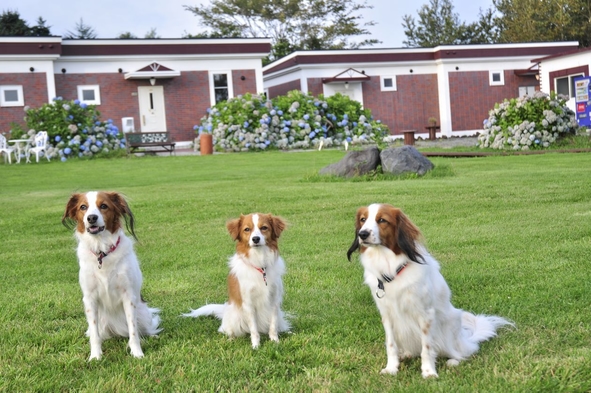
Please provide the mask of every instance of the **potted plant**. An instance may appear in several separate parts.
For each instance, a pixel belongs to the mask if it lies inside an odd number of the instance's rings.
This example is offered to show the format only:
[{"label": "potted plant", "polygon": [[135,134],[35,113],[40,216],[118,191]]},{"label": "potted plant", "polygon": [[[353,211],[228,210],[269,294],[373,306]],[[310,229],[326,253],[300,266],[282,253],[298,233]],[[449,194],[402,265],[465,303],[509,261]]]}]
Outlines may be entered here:
[{"label": "potted plant", "polygon": [[199,145],[200,155],[209,155],[213,153],[213,137],[211,133],[202,126],[194,126],[194,130],[198,132]]}]

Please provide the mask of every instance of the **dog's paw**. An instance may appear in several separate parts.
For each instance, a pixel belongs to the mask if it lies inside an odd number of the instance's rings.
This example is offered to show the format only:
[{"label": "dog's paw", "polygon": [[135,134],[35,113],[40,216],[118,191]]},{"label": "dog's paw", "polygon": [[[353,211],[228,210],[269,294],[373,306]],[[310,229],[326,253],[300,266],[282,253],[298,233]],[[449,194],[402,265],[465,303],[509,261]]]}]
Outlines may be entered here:
[{"label": "dog's paw", "polygon": [[398,371],[398,368],[388,367],[384,368],[380,371],[380,374],[383,374],[396,375]]},{"label": "dog's paw", "polygon": [[251,335],[251,339],[252,347],[253,349],[257,349],[260,345],[260,336],[258,335]]},{"label": "dog's paw", "polygon": [[446,366],[454,367],[459,365],[460,361],[461,360],[453,359],[448,359],[446,363],[448,365]]},{"label": "dog's paw", "polygon": [[144,356],[143,350],[135,348],[131,348],[131,355],[136,358],[143,358]]},{"label": "dog's paw", "polygon": [[102,352],[94,352],[96,353],[91,352],[91,354],[88,360],[89,362],[93,360],[100,360],[102,356]]},{"label": "dog's paw", "polygon": [[435,370],[428,368],[422,370],[422,374],[423,378],[438,378],[438,375]]},{"label": "dog's paw", "polygon": [[269,336],[270,340],[274,342],[279,343],[279,338],[277,334],[270,334]]}]

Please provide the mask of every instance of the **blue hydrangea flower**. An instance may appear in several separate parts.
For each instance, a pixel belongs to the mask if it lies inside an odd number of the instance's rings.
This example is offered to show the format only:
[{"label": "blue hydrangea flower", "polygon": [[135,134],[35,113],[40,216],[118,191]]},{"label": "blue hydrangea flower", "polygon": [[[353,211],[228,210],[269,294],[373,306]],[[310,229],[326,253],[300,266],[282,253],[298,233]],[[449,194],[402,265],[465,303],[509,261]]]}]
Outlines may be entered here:
[{"label": "blue hydrangea flower", "polygon": [[56,141],[54,142],[59,142],[61,140],[61,136],[57,135],[58,136],[55,136],[54,140]]},{"label": "blue hydrangea flower", "polygon": [[308,120],[310,118],[308,114],[306,114],[302,117],[306,120]]},{"label": "blue hydrangea flower", "polygon": [[98,140],[97,139],[96,144],[98,147],[102,147],[103,145],[104,144],[100,141]]},{"label": "blue hydrangea flower", "polygon": [[312,139],[316,136],[316,132],[312,131],[309,133],[309,138]]},{"label": "blue hydrangea flower", "polygon": [[351,142],[352,138],[351,140],[351,137],[348,137],[346,138],[347,142]]},{"label": "blue hydrangea flower", "polygon": [[61,159],[62,162],[66,162],[67,161],[66,157],[62,156]]},{"label": "blue hydrangea flower", "polygon": [[283,115],[283,111],[279,110],[278,109],[277,113],[280,117],[281,116]]},{"label": "blue hydrangea flower", "polygon": [[88,105],[85,103],[81,103],[80,106],[82,109],[86,109]]},{"label": "blue hydrangea flower", "polygon": [[72,150],[70,149],[72,148],[66,147],[63,151],[65,155],[67,155],[71,154]]},{"label": "blue hydrangea flower", "polygon": [[277,111],[273,109],[273,110],[270,111],[270,115],[273,116],[275,116],[277,112]]},{"label": "blue hydrangea flower", "polygon": [[283,128],[284,133],[285,132],[289,132],[290,131],[288,127],[287,126]]},{"label": "blue hydrangea flower", "polygon": [[76,100],[75,98],[74,103],[78,105],[80,104],[80,101],[77,99]]}]

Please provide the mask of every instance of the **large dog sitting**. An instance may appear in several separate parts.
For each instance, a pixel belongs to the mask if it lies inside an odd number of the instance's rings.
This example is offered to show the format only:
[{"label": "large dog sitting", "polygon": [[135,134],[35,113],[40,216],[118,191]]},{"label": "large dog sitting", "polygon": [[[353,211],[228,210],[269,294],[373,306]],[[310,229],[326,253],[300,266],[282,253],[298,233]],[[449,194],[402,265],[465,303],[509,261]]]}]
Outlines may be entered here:
[{"label": "large dog sitting", "polygon": [[190,317],[212,315],[222,320],[219,331],[231,338],[250,334],[252,347],[256,349],[260,344],[260,333],[267,333],[272,341],[279,342],[279,333],[290,330],[281,307],[283,292],[282,276],[285,271],[284,261],[279,255],[278,240],[286,225],[282,218],[268,214],[252,213],[227,222],[227,229],[236,242],[236,252],[229,261],[228,290],[229,301],[224,304],[208,304],[183,316]]},{"label": "large dog sitting", "polygon": [[398,209],[386,204],[373,204],[357,210],[355,229],[355,239],[347,254],[349,260],[353,252],[359,249],[361,262],[364,268],[364,279],[371,291],[382,318],[386,338],[387,364],[382,373],[397,374],[399,366],[399,357],[421,357],[423,377],[437,377],[435,363],[437,356],[447,357],[449,365],[456,365],[479,350],[479,343],[495,336],[498,328],[512,323],[500,317],[477,315],[454,308],[450,301],[450,290],[440,271],[439,263],[431,256],[423,245],[419,229]]},{"label": "large dog sitting", "polygon": [[144,357],[140,344],[140,336],[152,336],[160,332],[158,310],[148,307],[141,297],[142,276],[137,258],[134,251],[132,240],[126,236],[121,225],[123,218],[128,224],[128,228],[135,239],[133,215],[122,195],[112,192],[88,192],[71,195],[61,222],[67,227],[75,227],[75,235],[78,241],[77,254],[80,267],[79,278],[88,326],[87,334],[90,339],[90,359],[100,359],[102,355],[102,343],[105,339],[115,336],[129,337],[129,346],[133,357]]}]

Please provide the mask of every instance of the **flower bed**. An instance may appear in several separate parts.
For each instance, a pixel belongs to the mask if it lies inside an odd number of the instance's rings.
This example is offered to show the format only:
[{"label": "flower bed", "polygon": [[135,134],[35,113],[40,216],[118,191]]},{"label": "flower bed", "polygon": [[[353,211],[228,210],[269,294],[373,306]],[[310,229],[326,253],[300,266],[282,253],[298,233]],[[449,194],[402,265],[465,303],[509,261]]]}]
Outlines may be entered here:
[{"label": "flower bed", "polygon": [[212,133],[214,146],[217,151],[252,151],[270,149],[300,149],[317,148],[321,143],[323,147],[340,146],[346,142],[355,145],[380,142],[389,132],[388,128],[378,120],[373,120],[370,111],[362,108],[361,104],[340,94],[326,98],[320,96],[316,98],[298,91],[291,91],[287,95],[268,100],[263,96],[247,94],[219,103],[207,110],[208,115],[201,118],[201,124],[193,128],[200,134],[204,132]]},{"label": "flower bed", "polygon": [[72,158],[90,157],[111,155],[115,152],[125,150],[125,140],[123,135],[110,119],[106,121],[99,120],[100,114],[93,105],[87,105],[76,100],[70,101],[57,97],[51,103],[45,104],[38,108],[25,107],[25,121],[29,130],[26,132],[17,130],[13,131],[13,137],[18,138],[24,135],[31,137],[35,135],[37,131],[47,131],[49,138],[49,146],[46,153],[50,158],[60,158],[62,162]]},{"label": "flower bed", "polygon": [[579,127],[576,120],[574,112],[566,106],[566,97],[554,94],[548,95],[537,91],[532,97],[526,96],[519,98],[504,101],[489,112],[489,118],[485,120],[484,131],[478,136],[478,143],[481,148],[523,150],[547,148],[559,138],[568,134],[574,134]]}]

